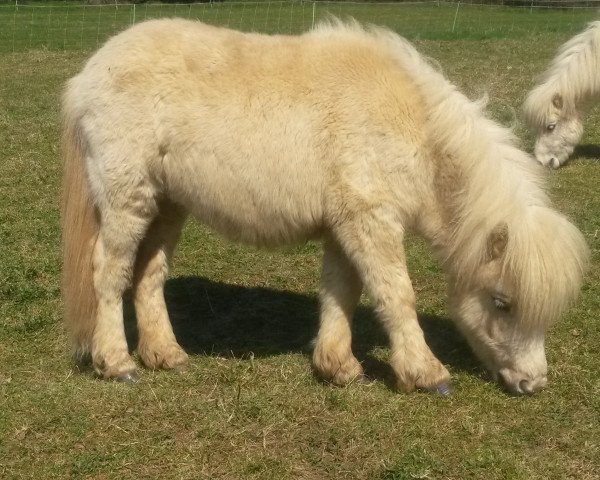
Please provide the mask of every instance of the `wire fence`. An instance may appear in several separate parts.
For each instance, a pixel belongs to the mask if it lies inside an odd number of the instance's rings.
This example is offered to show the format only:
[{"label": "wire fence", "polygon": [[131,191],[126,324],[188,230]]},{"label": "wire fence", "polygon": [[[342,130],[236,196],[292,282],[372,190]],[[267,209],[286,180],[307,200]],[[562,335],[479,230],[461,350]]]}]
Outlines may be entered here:
[{"label": "wire fence", "polygon": [[44,4],[24,4],[18,1],[11,4],[0,4],[0,52],[16,52],[34,49],[63,50],[94,50],[109,37],[133,24],[152,18],[182,17],[245,31],[285,34],[297,34],[309,29],[321,20],[333,15],[342,19],[352,17],[362,22],[386,26],[409,38],[440,39],[464,39],[515,38],[542,33],[570,35],[584,28],[585,24],[599,17],[597,6],[589,6],[589,2],[575,2],[557,7],[535,4],[511,6],[487,3],[483,4],[444,1],[386,2],[352,2],[287,0],[261,1],[234,1],[170,4],[85,4],[48,2]]}]

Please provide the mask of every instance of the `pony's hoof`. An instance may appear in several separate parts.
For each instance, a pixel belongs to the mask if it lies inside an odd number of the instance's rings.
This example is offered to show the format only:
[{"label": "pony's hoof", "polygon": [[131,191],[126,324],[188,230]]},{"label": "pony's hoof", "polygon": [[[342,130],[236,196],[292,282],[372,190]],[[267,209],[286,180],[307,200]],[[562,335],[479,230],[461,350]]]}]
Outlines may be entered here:
[{"label": "pony's hoof", "polygon": [[313,367],[316,374],[325,381],[337,386],[345,386],[357,382],[364,375],[362,366],[350,351],[336,352],[334,348],[330,348],[321,344],[317,343],[313,355]]},{"label": "pony's hoof", "polygon": [[365,374],[361,374],[354,379],[354,383],[356,383],[360,385],[372,385],[374,382],[374,380],[366,375]]},{"label": "pony's hoof", "polygon": [[178,372],[185,370],[189,364],[189,357],[181,347],[175,342],[171,342],[162,344],[156,342],[152,343],[142,342],[138,346],[138,352],[145,366],[150,369],[155,370],[161,369]]},{"label": "pony's hoof", "polygon": [[115,381],[125,383],[135,383],[139,381],[139,376],[137,372],[135,371],[131,371],[115,376],[114,379]]},{"label": "pony's hoof", "polygon": [[452,394],[453,389],[451,384],[449,383],[444,382],[442,383],[426,389],[429,393],[438,394],[442,396],[448,396]]},{"label": "pony's hoof", "polygon": [[181,364],[177,365],[169,370],[175,373],[186,373],[189,369],[190,366],[189,363],[184,363],[186,364]]}]

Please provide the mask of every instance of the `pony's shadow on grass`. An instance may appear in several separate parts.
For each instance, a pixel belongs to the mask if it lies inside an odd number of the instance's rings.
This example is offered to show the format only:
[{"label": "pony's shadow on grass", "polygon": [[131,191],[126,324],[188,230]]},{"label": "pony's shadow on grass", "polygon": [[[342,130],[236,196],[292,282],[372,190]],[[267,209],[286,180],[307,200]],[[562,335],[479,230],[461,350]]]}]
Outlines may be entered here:
[{"label": "pony's shadow on grass", "polygon": [[[189,355],[209,355],[238,358],[269,356],[288,353],[310,353],[312,341],[318,331],[319,306],[317,297],[259,287],[245,287],[215,282],[200,277],[184,277],[168,280],[165,289],[166,301],[173,328],[178,341]],[[373,379],[383,381],[392,388],[396,385],[394,375],[388,363],[372,353],[375,349],[388,345],[387,337],[379,325],[371,308],[360,305],[354,316],[353,333],[353,350],[358,360],[362,362],[367,376]],[[479,364],[450,320],[433,315],[420,314],[419,319],[429,346],[440,360],[456,371],[478,372]],[[133,346],[137,343],[134,312],[129,299],[126,303],[126,324],[129,344]]]},{"label": "pony's shadow on grass", "polygon": [[575,158],[596,159],[600,159],[600,145],[592,144],[581,144],[576,146],[572,157]]}]

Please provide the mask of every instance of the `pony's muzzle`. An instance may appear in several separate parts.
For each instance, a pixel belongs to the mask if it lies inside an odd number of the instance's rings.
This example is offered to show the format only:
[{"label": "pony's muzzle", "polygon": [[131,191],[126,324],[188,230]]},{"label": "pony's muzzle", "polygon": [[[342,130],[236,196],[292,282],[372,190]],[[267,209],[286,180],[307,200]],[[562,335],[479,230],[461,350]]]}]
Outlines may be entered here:
[{"label": "pony's muzzle", "polygon": [[511,393],[515,395],[531,395],[543,389],[547,384],[547,377],[545,374],[534,377],[507,368],[503,368],[498,373],[498,382],[502,385]]}]

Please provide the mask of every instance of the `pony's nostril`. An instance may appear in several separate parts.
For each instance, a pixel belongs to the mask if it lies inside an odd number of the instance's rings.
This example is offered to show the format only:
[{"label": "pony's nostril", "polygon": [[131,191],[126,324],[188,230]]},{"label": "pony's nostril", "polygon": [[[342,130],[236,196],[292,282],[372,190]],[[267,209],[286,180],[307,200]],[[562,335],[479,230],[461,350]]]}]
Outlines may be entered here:
[{"label": "pony's nostril", "polygon": [[535,390],[534,389],[532,383],[528,380],[521,380],[519,383],[519,390],[524,394],[533,394]]},{"label": "pony's nostril", "polygon": [[546,377],[540,377],[535,379],[527,377],[526,375],[507,369],[502,369],[497,372],[497,380],[504,388],[514,395],[531,395],[542,389],[546,385],[547,381]]},{"label": "pony's nostril", "polygon": [[560,167],[560,163],[558,159],[555,157],[554,157],[550,159],[550,162],[549,162],[552,167],[552,168],[556,169]]}]

